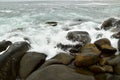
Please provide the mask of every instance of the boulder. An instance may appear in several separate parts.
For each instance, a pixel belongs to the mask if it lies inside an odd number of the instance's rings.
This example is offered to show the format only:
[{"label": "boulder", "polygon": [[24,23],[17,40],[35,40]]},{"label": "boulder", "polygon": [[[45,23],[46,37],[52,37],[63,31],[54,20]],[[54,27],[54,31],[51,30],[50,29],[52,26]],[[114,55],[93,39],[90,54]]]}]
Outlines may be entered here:
[{"label": "boulder", "polygon": [[36,52],[29,52],[25,54],[21,60],[20,64],[19,75],[22,80],[25,80],[28,76],[29,75],[35,70],[39,67],[45,62],[46,56],[45,54]]},{"label": "boulder", "polygon": [[81,48],[81,54],[93,54],[100,55],[101,51],[97,48],[95,44],[87,44]]},{"label": "boulder", "polygon": [[16,80],[17,75],[18,73],[20,61],[23,56],[26,52],[28,50],[29,50],[30,45],[26,42],[17,42],[13,44],[8,48],[8,50],[7,51],[3,53],[0,57],[0,79],[3,80]]},{"label": "boulder", "polygon": [[118,46],[117,44],[118,48],[119,53],[120,51],[120,38],[118,41]]},{"label": "boulder", "polygon": [[102,29],[107,30],[111,28],[112,27],[114,27],[114,22],[115,24],[116,20],[115,18],[110,18],[106,20],[102,23],[101,28]]},{"label": "boulder", "polygon": [[117,49],[111,46],[111,42],[106,38],[101,38],[103,39],[100,39],[94,42],[94,43],[97,47],[100,51],[101,49],[101,55],[105,57],[109,56],[114,55],[117,50]]},{"label": "boulder", "polygon": [[42,68],[46,67],[50,65],[56,64],[60,64],[67,65],[71,63],[74,59],[74,57],[66,53],[60,53],[58,54],[54,57],[53,58],[46,61],[40,68]]},{"label": "boulder", "polygon": [[102,73],[98,74],[95,74],[95,79],[98,80],[114,80],[113,77],[113,75],[109,73]]},{"label": "boulder", "polygon": [[118,32],[114,34],[113,33],[112,37],[118,39],[120,39],[120,32]]},{"label": "boulder", "polygon": [[58,23],[56,22],[46,22],[46,24],[49,24],[51,26],[57,26]]},{"label": "boulder", "polygon": [[84,75],[76,73],[74,70],[64,65],[53,65],[46,67],[42,69],[40,69],[32,73],[26,80],[95,80],[93,76]]},{"label": "boulder", "polygon": [[76,41],[81,43],[86,44],[91,42],[91,39],[88,32],[82,31],[71,31],[70,33],[69,31],[66,37],[67,39],[72,41],[75,42],[76,42]]},{"label": "boulder", "polygon": [[99,59],[99,56],[95,54],[89,54],[85,55],[80,54],[76,55],[75,60],[75,64],[74,62],[75,66],[80,67],[86,67],[97,63]]},{"label": "boulder", "polygon": [[89,67],[90,71],[94,72],[95,73],[103,73],[108,72],[112,73],[113,71],[113,70],[112,66],[106,65],[102,66],[98,65],[93,65]]},{"label": "boulder", "polygon": [[120,63],[119,63],[115,65],[114,68],[114,74],[116,74],[120,75]]},{"label": "boulder", "polygon": [[0,42],[0,52],[1,52],[7,49],[7,47],[11,45],[12,43],[13,42],[3,40],[3,41]]},{"label": "boulder", "polygon": [[80,68],[76,67],[75,70],[77,73],[85,75],[93,76],[95,74],[89,70],[85,68]]}]

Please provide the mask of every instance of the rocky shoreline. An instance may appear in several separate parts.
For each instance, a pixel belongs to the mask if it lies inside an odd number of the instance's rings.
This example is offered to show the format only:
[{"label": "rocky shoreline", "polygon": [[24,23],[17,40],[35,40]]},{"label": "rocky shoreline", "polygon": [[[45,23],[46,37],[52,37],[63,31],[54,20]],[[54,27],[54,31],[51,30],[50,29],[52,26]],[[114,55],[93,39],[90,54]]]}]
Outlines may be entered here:
[{"label": "rocky shoreline", "polygon": [[[55,47],[63,50],[67,52],[65,53],[61,53],[61,52],[52,58],[48,60],[46,60],[47,55],[43,53],[35,52],[27,52],[30,48],[30,44],[24,41],[20,42],[17,42],[13,43],[9,41],[5,41],[5,40],[0,42],[0,52],[5,51],[0,56],[0,80],[17,80],[15,79],[22,80],[120,80],[120,54],[116,55],[117,49],[119,53],[120,51],[120,20],[114,18],[110,18],[106,20],[105,20],[101,26],[101,29],[108,30],[110,30],[116,32],[115,34],[111,35],[111,37],[118,39],[118,49],[114,48],[111,44],[110,40],[106,38],[103,38],[98,40],[93,43],[91,43],[91,39],[88,32],[84,31],[72,31],[67,33],[66,39],[67,39],[73,42],[78,42],[78,44],[70,45],[71,44],[65,45],[67,44],[58,43]],[[47,24],[49,25],[56,26],[58,22],[48,22]]]}]

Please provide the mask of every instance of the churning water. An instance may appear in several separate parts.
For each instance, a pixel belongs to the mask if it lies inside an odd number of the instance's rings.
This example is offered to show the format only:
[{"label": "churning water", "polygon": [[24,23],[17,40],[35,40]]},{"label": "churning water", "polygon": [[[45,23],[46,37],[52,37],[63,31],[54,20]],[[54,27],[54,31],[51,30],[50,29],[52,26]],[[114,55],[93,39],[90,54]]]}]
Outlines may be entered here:
[{"label": "churning water", "polygon": [[[44,53],[48,55],[48,58],[50,58],[60,52],[64,52],[60,49],[54,47],[59,43],[70,44],[75,44],[65,38],[67,37],[66,36],[69,31],[75,31],[73,30],[82,31],[86,31],[89,33],[92,40],[92,44],[95,40],[102,38],[107,38],[111,40],[113,46],[117,48],[117,40],[110,37],[114,33],[109,30],[109,31],[100,30],[98,31],[94,28],[100,28],[101,25],[104,20],[108,18],[113,17],[119,18],[120,16],[120,1],[95,1],[91,0],[89,1],[49,1],[29,2],[0,2],[0,40],[9,40],[13,42],[27,40],[30,42],[31,46],[32,46],[31,51],[35,51]],[[58,25],[54,27],[44,23],[48,22],[49,21],[53,21],[58,22]],[[96,36],[100,34],[102,34],[101,38]],[[78,21],[81,20],[83,21]]]}]

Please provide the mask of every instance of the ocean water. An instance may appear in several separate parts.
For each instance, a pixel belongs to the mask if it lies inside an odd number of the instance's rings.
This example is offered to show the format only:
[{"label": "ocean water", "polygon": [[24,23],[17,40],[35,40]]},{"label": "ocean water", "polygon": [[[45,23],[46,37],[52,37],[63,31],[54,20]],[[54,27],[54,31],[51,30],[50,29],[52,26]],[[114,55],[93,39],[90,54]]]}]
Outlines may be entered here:
[{"label": "ocean water", "polygon": [[[0,41],[5,40],[9,40],[13,42],[13,43],[19,41],[27,41],[31,44],[31,48],[30,51],[35,51],[44,53],[48,55],[47,59],[48,59],[54,56],[60,52],[65,52],[60,49],[55,47],[58,43],[69,44],[76,44],[66,39],[66,36],[69,31],[76,31],[74,30],[81,31],[86,31],[89,33],[92,40],[91,43],[101,38],[107,38],[111,40],[112,46],[117,48],[117,39],[115,39],[111,38],[111,35],[115,33],[108,30],[109,31],[100,30],[98,31],[94,29],[96,28],[100,28],[101,25],[104,20],[109,18],[111,17],[120,18],[120,2],[119,0],[99,1],[90,0],[88,1],[40,1],[34,2],[36,1],[26,2],[0,2]],[[48,22],[49,21],[53,21],[58,22],[58,25],[54,27],[44,23]],[[102,34],[102,36],[98,38],[96,37],[100,34]],[[66,29],[70,29],[68,31],[64,30]],[[77,20],[82,20],[82,22],[80,21]]]}]

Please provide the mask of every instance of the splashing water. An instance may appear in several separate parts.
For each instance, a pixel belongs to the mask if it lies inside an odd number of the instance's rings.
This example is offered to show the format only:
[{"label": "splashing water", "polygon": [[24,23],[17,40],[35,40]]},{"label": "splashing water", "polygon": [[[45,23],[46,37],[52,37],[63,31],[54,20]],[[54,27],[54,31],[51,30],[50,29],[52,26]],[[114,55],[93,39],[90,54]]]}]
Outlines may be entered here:
[{"label": "splashing water", "polygon": [[[95,3],[83,2],[66,2],[46,2],[42,1],[44,2],[31,2],[25,3],[27,2],[17,3],[12,3],[8,4],[7,2],[5,3],[0,3],[0,40],[9,40],[13,42],[22,41],[29,41],[32,47],[30,51],[35,51],[44,53],[48,55],[47,59],[48,59],[60,52],[64,52],[60,49],[54,47],[59,43],[68,44],[76,44],[66,39],[66,36],[69,31],[76,31],[74,30],[81,31],[86,31],[89,33],[92,40],[91,43],[101,38],[106,38],[110,39],[111,42],[113,47],[117,48],[117,39],[110,38],[112,37],[110,36],[114,33],[109,30],[107,31],[101,30],[97,30],[94,28],[100,28],[102,22],[107,18],[111,17],[115,17],[119,18],[120,14],[119,15],[120,12],[119,3],[101,3],[93,2]],[[44,24],[48,21],[54,21],[58,22],[58,25],[53,27],[47,24]],[[78,19],[80,19],[83,21],[78,21]],[[98,35],[103,35],[99,37],[98,36]],[[15,6],[16,7],[11,7],[11,6]],[[67,31],[65,30],[68,29]]]}]

